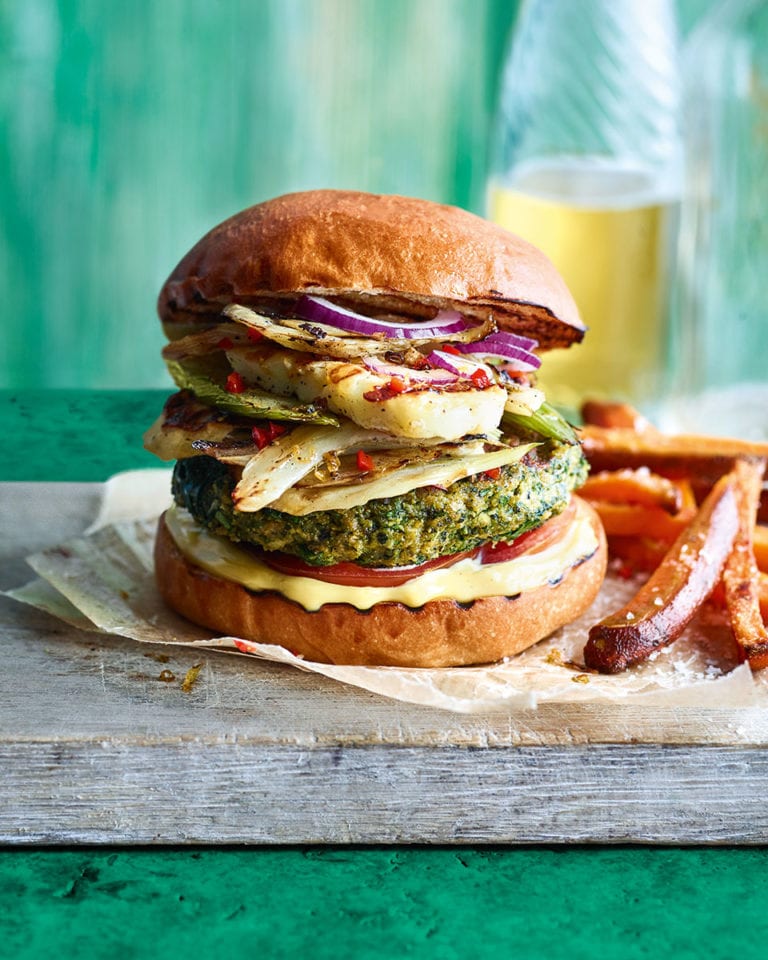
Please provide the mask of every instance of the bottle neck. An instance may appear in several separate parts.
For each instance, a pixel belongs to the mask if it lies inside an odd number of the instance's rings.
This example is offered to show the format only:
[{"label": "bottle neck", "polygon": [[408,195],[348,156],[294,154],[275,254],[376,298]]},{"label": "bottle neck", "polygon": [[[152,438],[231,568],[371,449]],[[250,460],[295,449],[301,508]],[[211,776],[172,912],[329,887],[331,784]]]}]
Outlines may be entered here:
[{"label": "bottle neck", "polygon": [[519,165],[553,157],[600,158],[601,162],[653,172],[655,180],[679,181],[680,155],[680,106],[679,45],[674,6],[671,0],[643,0],[642,4],[607,0],[524,0],[513,34],[503,76],[494,155],[496,173],[507,173]]}]

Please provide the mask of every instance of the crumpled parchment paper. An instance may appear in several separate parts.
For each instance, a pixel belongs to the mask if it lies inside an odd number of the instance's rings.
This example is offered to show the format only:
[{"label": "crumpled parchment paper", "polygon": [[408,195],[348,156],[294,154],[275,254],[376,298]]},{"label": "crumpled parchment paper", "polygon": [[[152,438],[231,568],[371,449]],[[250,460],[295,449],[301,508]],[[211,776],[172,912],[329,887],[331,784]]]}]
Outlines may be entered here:
[{"label": "crumpled parchment paper", "polygon": [[583,647],[590,625],[623,604],[639,584],[610,575],[591,609],[578,620],[511,660],[487,666],[439,669],[380,667],[356,667],[313,663],[297,657],[280,647],[229,637],[215,637],[168,610],[157,595],[152,572],[152,549],[157,516],[169,504],[170,473],[166,469],[120,473],[105,483],[100,513],[85,535],[26,558],[39,578],[7,594],[39,608],[80,629],[131,638],[140,642],[195,646],[282,663],[398,700],[468,713],[534,708],[544,702],[576,703],[602,701],[701,707],[752,706],[763,701],[767,684],[754,678],[748,666],[737,664],[727,629],[713,619],[696,621],[677,642],[654,655],[650,661],[617,676],[596,675],[581,667]]}]

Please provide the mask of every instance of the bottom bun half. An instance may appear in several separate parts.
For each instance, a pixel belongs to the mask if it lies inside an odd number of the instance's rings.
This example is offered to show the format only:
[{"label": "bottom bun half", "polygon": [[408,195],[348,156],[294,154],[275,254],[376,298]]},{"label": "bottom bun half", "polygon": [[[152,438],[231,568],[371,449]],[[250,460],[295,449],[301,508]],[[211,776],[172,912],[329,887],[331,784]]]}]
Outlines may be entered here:
[{"label": "bottom bun half", "polygon": [[462,604],[447,598],[431,601],[416,609],[389,601],[361,611],[346,603],[329,603],[312,612],[274,591],[253,592],[237,583],[210,574],[184,556],[168,530],[164,517],[160,518],[155,549],[156,578],[161,595],[169,606],[192,622],[227,635],[263,643],[279,645],[308,660],[337,664],[415,667],[442,667],[488,663],[515,655],[581,615],[593,601],[605,576],[607,553],[602,525],[590,506],[579,500],[578,507],[587,514],[598,544],[589,555],[562,571],[561,579],[509,597],[493,596]]}]

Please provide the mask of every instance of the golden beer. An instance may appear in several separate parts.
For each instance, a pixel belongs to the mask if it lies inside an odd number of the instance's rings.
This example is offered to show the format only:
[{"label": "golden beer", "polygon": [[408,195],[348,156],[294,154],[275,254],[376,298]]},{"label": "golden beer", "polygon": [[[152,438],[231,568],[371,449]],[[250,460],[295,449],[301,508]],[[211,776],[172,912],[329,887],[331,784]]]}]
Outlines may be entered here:
[{"label": "golden beer", "polygon": [[521,170],[512,182],[491,181],[488,200],[490,218],[543,250],[561,272],[577,303],[588,330],[582,345],[546,354],[540,379],[553,403],[575,410],[584,396],[625,399],[646,406],[653,403],[663,389],[668,345],[668,295],[672,231],[678,206],[641,171],[581,162],[555,164],[551,162]]}]

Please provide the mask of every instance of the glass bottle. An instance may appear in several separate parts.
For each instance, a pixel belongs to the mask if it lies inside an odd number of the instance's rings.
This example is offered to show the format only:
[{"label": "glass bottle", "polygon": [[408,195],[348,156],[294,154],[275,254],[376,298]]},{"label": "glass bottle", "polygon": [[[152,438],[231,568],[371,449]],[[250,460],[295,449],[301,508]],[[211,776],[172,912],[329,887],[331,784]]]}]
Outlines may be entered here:
[{"label": "glass bottle", "polygon": [[569,285],[589,330],[580,346],[547,354],[540,378],[551,400],[573,409],[585,395],[621,398],[645,407],[660,396],[667,372],[669,276],[679,202],[681,165],[679,48],[674,3],[666,0],[523,0],[503,73],[488,189],[488,216],[538,246],[552,259]]},{"label": "glass bottle", "polygon": [[680,229],[679,266],[676,287],[677,344],[676,400],[669,412],[667,428],[738,435],[754,439],[768,439],[768,2],[764,0],[722,0],[693,32],[685,51],[685,85],[686,175]]}]

